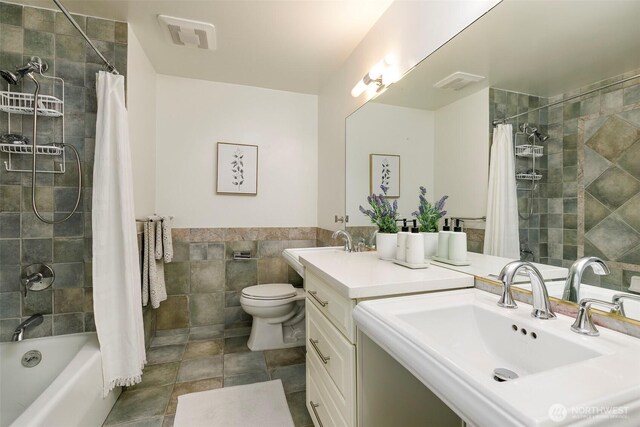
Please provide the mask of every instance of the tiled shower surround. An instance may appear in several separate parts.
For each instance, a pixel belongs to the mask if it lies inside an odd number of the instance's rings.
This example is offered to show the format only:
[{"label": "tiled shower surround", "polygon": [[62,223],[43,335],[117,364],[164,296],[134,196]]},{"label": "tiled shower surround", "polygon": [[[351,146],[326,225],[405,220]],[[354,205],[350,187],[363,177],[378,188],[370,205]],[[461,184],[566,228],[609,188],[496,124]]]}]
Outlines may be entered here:
[{"label": "tiled shower surround", "polygon": [[[597,277],[589,269],[584,278],[586,282],[618,290],[627,290],[632,276],[640,274],[640,81],[636,79],[539,111],[537,124],[543,134],[551,136],[544,144],[545,152],[538,167],[543,175],[537,201],[534,205],[534,214],[529,221],[520,221],[521,242],[527,242],[538,262],[568,267],[576,258],[584,256],[598,256],[605,260],[611,269],[611,275]],[[520,110],[514,104],[527,95],[490,89],[491,119],[514,115]],[[581,88],[577,91],[545,99],[540,98],[537,102],[552,103],[638,73],[638,70]],[[514,128],[523,122],[535,123],[536,115],[513,123]],[[523,195],[519,193],[520,208],[523,213]],[[518,158],[517,167],[524,161]]]},{"label": "tiled shower surround", "polygon": [[[229,329],[251,326],[251,317],[242,310],[239,300],[242,289],[252,285],[270,283],[290,283],[296,286],[302,286],[302,278],[286,264],[281,254],[284,249],[298,247],[316,247],[318,238],[318,228],[177,228],[173,230],[174,257],[172,262],[164,265],[168,299],[160,305],[157,314],[157,330],[192,328],[215,325]],[[233,251],[249,251],[251,260],[233,260]]]},{"label": "tiled shower surround", "polygon": [[[3,166],[8,155],[0,153],[0,341],[6,341],[20,321],[38,312],[45,315],[44,324],[26,331],[26,337],[46,336],[94,330],[91,279],[91,199],[96,112],[95,73],[103,68],[101,61],[61,13],[52,11],[0,2],[0,69],[14,69],[28,61],[31,56],[39,56],[50,66],[47,75],[65,79],[65,140],[79,149],[83,171],[83,195],[78,212],[68,221],[55,225],[47,225],[36,218],[31,208],[31,178],[29,173],[7,172]],[[54,212],[57,219],[69,212],[75,200],[77,173],[74,156],[68,152],[66,173],[57,175],[38,173],[37,205],[46,218]],[[75,15],[76,20],[106,57],[114,63],[122,75],[127,73],[127,23]],[[21,268],[32,263],[44,263],[52,266],[57,275],[53,287],[45,291],[29,293],[25,298],[21,293],[20,276]],[[40,117],[38,123],[38,143],[60,142],[62,134],[61,118]],[[12,114],[11,131],[32,138],[32,117]],[[47,79],[40,78],[42,94],[53,94],[53,88]],[[7,113],[0,113],[0,135],[8,132]],[[30,156],[13,156],[19,165],[30,169]],[[39,159],[39,165],[51,168],[54,160]],[[33,92],[33,85],[25,83],[18,91]],[[4,80],[0,84],[0,90],[7,90]]]}]

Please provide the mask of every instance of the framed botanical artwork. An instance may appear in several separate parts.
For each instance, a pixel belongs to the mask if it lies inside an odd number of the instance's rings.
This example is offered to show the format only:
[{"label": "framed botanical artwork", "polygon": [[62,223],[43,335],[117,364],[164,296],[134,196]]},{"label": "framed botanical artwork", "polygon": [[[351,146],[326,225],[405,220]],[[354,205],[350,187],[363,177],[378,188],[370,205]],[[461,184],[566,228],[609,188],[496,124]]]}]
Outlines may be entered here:
[{"label": "framed botanical artwork", "polygon": [[258,173],[258,146],[254,145],[237,144],[221,142],[217,143],[217,194],[252,195],[257,195]]},{"label": "framed botanical artwork", "polygon": [[400,197],[400,156],[387,154],[370,154],[370,194],[381,194],[381,184],[388,188],[387,193],[387,198],[396,198]]}]

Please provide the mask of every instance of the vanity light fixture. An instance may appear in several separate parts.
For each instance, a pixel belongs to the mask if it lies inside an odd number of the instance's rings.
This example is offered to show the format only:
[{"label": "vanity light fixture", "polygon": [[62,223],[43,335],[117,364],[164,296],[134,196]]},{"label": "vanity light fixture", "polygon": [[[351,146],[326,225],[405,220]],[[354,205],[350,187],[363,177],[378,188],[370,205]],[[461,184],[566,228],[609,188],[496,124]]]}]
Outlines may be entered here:
[{"label": "vanity light fixture", "polygon": [[440,89],[450,89],[458,91],[474,83],[476,83],[485,79],[485,77],[464,72],[458,71],[446,77],[438,82],[434,84],[434,87]]},{"label": "vanity light fixture", "polygon": [[358,82],[351,91],[351,95],[354,97],[359,97],[363,92],[367,91],[372,95],[380,91],[392,82],[396,80],[395,59],[392,55],[387,55],[383,60],[379,62],[366,74]]}]

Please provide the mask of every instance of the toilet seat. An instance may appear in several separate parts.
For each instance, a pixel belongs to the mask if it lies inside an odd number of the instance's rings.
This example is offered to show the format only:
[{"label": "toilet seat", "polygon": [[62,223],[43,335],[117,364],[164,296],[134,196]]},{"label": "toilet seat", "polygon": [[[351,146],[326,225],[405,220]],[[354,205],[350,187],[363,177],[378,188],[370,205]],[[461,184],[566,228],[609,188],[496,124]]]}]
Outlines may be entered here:
[{"label": "toilet seat", "polygon": [[291,298],[297,295],[296,289],[290,284],[268,284],[251,286],[243,289],[242,292],[242,296],[248,299],[257,300],[281,300]]}]

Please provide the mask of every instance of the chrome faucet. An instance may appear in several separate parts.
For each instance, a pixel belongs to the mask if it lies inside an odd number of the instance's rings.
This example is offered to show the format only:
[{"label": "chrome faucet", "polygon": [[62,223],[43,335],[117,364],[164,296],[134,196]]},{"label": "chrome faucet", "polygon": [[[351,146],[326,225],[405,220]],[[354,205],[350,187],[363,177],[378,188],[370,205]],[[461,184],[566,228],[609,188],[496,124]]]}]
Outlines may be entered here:
[{"label": "chrome faucet", "polygon": [[591,305],[597,305],[609,308],[613,312],[618,312],[620,308],[619,303],[615,303],[589,298],[585,298],[579,301],[579,309],[575,321],[571,327],[572,331],[583,335],[592,336],[598,336],[599,332],[593,323],[591,316]]},{"label": "chrome faucet", "polygon": [[524,270],[528,275],[530,280],[533,297],[533,308],[531,313],[532,317],[543,319],[551,319],[556,317],[551,307],[546,287],[541,274],[537,268],[529,262],[523,261],[514,261],[509,263],[503,268],[498,277],[503,284],[503,288],[501,297],[497,304],[502,307],[509,308],[518,308],[512,296],[511,288],[513,284],[513,280],[519,270]]},{"label": "chrome faucet", "polygon": [[12,337],[12,342],[18,342],[23,340],[24,331],[29,327],[34,326],[34,327],[40,325],[44,319],[42,314],[35,314],[30,317],[26,320],[21,323],[14,331]]},{"label": "chrome faucet", "polygon": [[332,239],[337,239],[335,238],[341,237],[343,238],[345,242],[344,249],[346,252],[352,252],[353,250],[353,244],[352,237],[348,231],[340,229],[335,231],[332,235]]},{"label": "chrome faucet", "polygon": [[612,298],[612,303],[617,306],[617,309],[614,309],[610,312],[626,317],[624,306],[624,300],[631,300],[635,301],[640,302],[640,295],[628,294],[615,294]]},{"label": "chrome faucet", "polygon": [[574,262],[570,268],[563,292],[563,300],[569,301],[577,303],[580,297],[579,292],[583,274],[587,267],[591,267],[595,274],[600,275],[608,275],[610,271],[604,261],[597,257],[583,257]]}]

